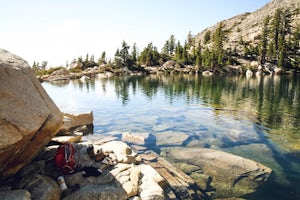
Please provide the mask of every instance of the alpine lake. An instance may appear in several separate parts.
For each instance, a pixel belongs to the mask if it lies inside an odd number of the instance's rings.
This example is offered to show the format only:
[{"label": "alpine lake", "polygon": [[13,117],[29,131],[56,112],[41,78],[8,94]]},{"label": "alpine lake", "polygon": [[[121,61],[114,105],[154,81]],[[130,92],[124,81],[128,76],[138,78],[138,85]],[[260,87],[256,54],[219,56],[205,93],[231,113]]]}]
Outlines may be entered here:
[{"label": "alpine lake", "polygon": [[157,144],[153,150],[159,153],[161,148],[170,147],[196,147],[217,149],[257,161],[271,168],[273,171],[268,181],[253,194],[248,195],[245,199],[277,200],[282,199],[289,200],[300,199],[300,75],[263,76],[247,78],[243,76],[218,76],[204,77],[199,74],[182,74],[178,75],[115,76],[108,78],[95,78],[83,82],[79,80],[48,82],[41,83],[49,95],[63,112],[72,113],[84,113],[93,110],[94,118],[94,134],[101,134],[109,136],[121,136],[123,132],[129,132],[136,135],[148,133],[156,137]]}]

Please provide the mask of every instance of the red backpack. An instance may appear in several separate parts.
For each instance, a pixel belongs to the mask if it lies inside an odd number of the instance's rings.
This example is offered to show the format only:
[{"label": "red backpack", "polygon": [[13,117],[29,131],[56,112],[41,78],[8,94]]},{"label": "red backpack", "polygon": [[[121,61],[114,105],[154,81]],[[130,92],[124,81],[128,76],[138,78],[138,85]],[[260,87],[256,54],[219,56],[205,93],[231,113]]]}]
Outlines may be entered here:
[{"label": "red backpack", "polygon": [[55,159],[54,159],[57,169],[61,171],[61,172],[65,174],[69,174],[74,173],[75,170],[77,166],[77,164],[74,159],[75,149],[73,145],[69,143],[64,143],[59,146],[56,152]]}]

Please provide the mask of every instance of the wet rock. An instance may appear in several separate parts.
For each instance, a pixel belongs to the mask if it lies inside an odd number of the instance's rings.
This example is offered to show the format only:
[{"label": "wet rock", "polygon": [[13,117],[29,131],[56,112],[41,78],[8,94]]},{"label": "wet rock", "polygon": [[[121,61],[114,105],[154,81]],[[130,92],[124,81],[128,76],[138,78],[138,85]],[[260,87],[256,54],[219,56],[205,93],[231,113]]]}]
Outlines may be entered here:
[{"label": "wet rock", "polygon": [[202,190],[206,191],[210,191],[210,184],[212,180],[212,178],[210,176],[197,171],[190,173],[189,176],[194,179],[196,183]]},{"label": "wet rock", "polygon": [[144,160],[149,161],[153,161],[157,159],[158,157],[158,155],[154,152],[150,150],[146,151],[144,153],[140,154],[140,157]]},{"label": "wet rock", "polygon": [[183,170],[186,174],[190,174],[194,172],[200,172],[198,171],[202,172],[200,167],[198,166],[185,163],[175,163],[175,166],[178,167],[178,168]]},{"label": "wet rock", "polygon": [[29,175],[23,178],[18,185],[19,190],[20,189],[24,189],[29,191],[31,195],[31,199],[42,200],[48,200],[50,199],[54,200],[58,200],[60,199],[61,191],[57,183],[52,179],[47,176],[36,174],[32,174],[34,175]]},{"label": "wet rock", "polygon": [[211,149],[199,148],[170,148],[164,150],[167,156],[181,162],[189,163],[200,167],[204,174],[209,175],[212,179],[211,186],[215,188],[217,193],[219,197],[239,197],[246,194],[254,192],[257,187],[258,187],[266,181],[272,171],[271,169],[257,162],[227,153]]},{"label": "wet rock", "polygon": [[157,144],[158,145],[182,145],[189,137],[190,136],[186,134],[181,132],[165,131],[166,132],[162,132],[155,135],[156,136]]},{"label": "wet rock", "polygon": [[61,127],[62,123],[62,114],[41,85],[38,79],[34,76],[33,72],[27,62],[21,58],[7,51],[0,49],[0,107],[0,135],[1,139],[0,144],[0,179],[16,174],[22,167],[30,162],[46,145],[50,140],[58,131]]},{"label": "wet rock", "polygon": [[280,184],[289,184],[289,180],[287,180],[287,178],[281,167],[278,163],[276,159],[276,155],[274,155],[274,151],[267,145],[262,143],[251,143],[253,144],[242,145],[229,147],[224,149],[226,152],[241,156],[245,158],[254,158],[255,156],[255,160],[259,162],[263,161],[265,165],[269,166],[276,175],[274,178],[277,181],[282,183]]},{"label": "wet rock", "polygon": [[15,200],[13,199],[20,200],[31,200],[31,196],[29,192],[26,190],[11,190],[9,191],[0,191],[0,194],[1,200]]}]

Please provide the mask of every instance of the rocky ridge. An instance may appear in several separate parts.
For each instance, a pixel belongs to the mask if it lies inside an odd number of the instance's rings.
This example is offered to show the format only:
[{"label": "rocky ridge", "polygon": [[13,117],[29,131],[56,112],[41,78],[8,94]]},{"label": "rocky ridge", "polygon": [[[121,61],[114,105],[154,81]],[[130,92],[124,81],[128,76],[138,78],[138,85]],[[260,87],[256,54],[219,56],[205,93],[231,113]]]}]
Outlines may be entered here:
[{"label": "rocky ridge", "polygon": [[[259,42],[260,36],[262,33],[263,24],[264,20],[268,15],[273,16],[277,9],[280,9],[294,11],[300,8],[300,4],[298,0],[273,0],[267,4],[254,12],[250,13],[245,13],[222,21],[223,26],[226,31],[226,39],[224,43],[224,48],[228,50],[236,48],[239,52],[243,52],[243,47],[240,43],[240,37],[246,43],[252,44],[253,46],[257,46]],[[204,45],[204,38],[207,31],[215,32],[219,24],[215,24],[215,25],[204,30],[195,36],[196,45],[200,42]],[[300,23],[300,13],[292,15],[292,27],[294,27]],[[208,46],[211,44],[207,44]]]}]

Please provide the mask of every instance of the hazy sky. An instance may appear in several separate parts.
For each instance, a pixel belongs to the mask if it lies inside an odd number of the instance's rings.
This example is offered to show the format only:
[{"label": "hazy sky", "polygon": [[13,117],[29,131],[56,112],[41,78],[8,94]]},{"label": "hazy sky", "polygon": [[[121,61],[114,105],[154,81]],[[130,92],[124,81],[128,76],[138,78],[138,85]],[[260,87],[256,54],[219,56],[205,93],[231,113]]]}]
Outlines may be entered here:
[{"label": "hazy sky", "polygon": [[0,0],[0,47],[20,56],[27,60],[31,66],[34,60],[38,62],[46,61],[53,66],[64,65],[69,61],[81,55],[84,59],[87,53],[94,56],[97,60],[102,52],[106,51],[108,57],[112,57],[124,39],[131,47],[135,42],[141,52],[148,43],[152,42],[160,51],[164,43],[172,34],[183,43],[189,31],[193,34],[198,33],[207,27],[211,26],[220,21],[242,13],[255,11],[263,6],[272,0]]}]

